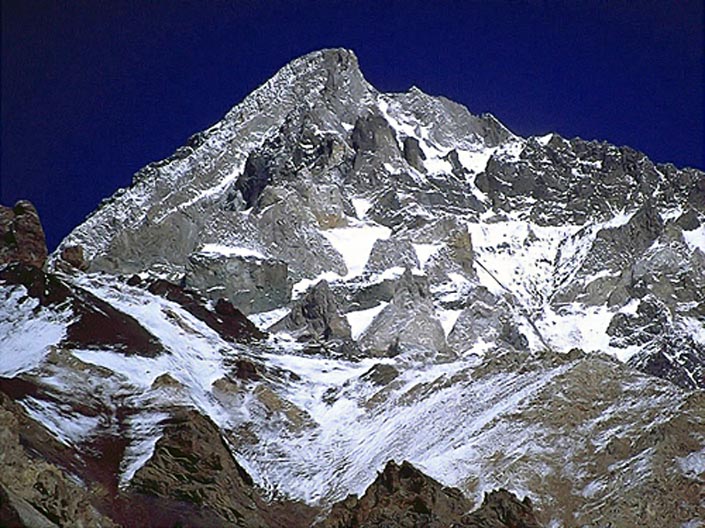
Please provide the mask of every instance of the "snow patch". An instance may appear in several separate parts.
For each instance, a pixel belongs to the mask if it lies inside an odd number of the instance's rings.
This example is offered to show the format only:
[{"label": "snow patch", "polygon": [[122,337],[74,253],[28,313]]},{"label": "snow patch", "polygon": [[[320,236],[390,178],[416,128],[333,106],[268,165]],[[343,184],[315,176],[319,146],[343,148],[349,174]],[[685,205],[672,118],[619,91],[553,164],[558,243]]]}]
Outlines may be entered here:
[{"label": "snow patch", "polygon": [[686,243],[693,252],[697,249],[704,253],[705,253],[705,225],[702,225],[696,229],[689,231],[683,230],[682,233],[684,239]]},{"label": "snow patch", "polygon": [[442,244],[412,244],[415,251],[420,264],[420,268],[423,269],[428,261],[437,251],[441,249]]},{"label": "snow patch", "polygon": [[71,315],[68,309],[58,316],[52,314],[49,310],[38,308],[39,300],[28,297],[26,288],[22,286],[15,287],[2,287],[7,296],[0,304],[0,334],[2,341],[0,348],[0,375],[8,378],[31,370],[39,365],[52,345],[59,343],[65,337],[66,329]]},{"label": "snow patch", "polygon": [[375,307],[363,310],[348,312],[345,315],[351,328],[351,336],[353,340],[358,340],[367,329],[375,318],[389,303],[383,302]]},{"label": "snow patch", "polygon": [[450,334],[458,318],[462,312],[462,310],[444,310],[442,309],[437,311],[440,322],[444,330],[446,337]]},{"label": "snow patch", "polygon": [[205,253],[218,254],[231,257],[233,256],[240,257],[252,257],[260,259],[266,259],[265,255],[258,251],[250,248],[242,247],[235,247],[212,243],[204,245],[199,252]]},{"label": "snow patch", "polygon": [[388,239],[391,233],[389,228],[376,224],[359,222],[349,226],[325,230],[320,232],[342,256],[347,268],[348,272],[345,278],[350,278],[361,275],[368,260],[374,244],[379,239]]}]

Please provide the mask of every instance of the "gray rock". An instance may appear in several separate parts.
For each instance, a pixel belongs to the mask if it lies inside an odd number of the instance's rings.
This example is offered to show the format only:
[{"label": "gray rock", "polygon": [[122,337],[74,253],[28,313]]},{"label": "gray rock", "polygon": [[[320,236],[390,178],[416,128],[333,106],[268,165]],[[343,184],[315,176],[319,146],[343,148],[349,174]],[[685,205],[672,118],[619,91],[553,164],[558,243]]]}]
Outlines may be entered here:
[{"label": "gray rock", "polygon": [[403,154],[406,161],[415,169],[420,172],[426,172],[423,162],[426,158],[426,156],[421,148],[418,139],[411,137],[404,138],[403,149]]},{"label": "gray rock", "polygon": [[415,251],[410,242],[392,237],[388,239],[379,239],[375,241],[365,269],[372,273],[382,272],[393,267],[414,268],[419,268],[419,262]]},{"label": "gray rock", "polygon": [[361,348],[369,355],[378,357],[395,355],[407,349],[418,350],[447,357],[450,351],[446,344],[444,331],[436,316],[427,282],[418,280],[407,269],[397,284],[397,288],[390,304],[382,310],[363,334],[359,341]]},{"label": "gray rock", "polygon": [[323,279],[309,289],[302,299],[296,301],[288,315],[270,327],[273,332],[288,331],[302,340],[313,340],[350,339],[350,327],[345,317],[341,315],[339,306],[327,282]]},{"label": "gray rock", "polygon": [[288,277],[288,267],[286,263],[277,260],[235,255],[230,256],[210,253],[196,253],[190,256],[184,280],[185,286],[204,293],[209,298],[215,300],[226,298],[245,314],[266,311],[283,306],[291,300],[292,284]]}]

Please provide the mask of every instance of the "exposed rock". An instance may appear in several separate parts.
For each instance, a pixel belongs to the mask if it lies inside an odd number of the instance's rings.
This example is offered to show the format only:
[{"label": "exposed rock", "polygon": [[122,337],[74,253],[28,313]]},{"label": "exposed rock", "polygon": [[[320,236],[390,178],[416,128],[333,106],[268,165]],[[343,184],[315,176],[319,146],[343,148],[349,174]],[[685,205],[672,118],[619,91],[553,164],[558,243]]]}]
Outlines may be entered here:
[{"label": "exposed rock", "polygon": [[389,124],[382,116],[374,114],[369,114],[359,118],[356,122],[351,136],[353,148],[358,154],[371,153],[382,153],[388,149],[398,150],[398,146],[393,132]]},{"label": "exposed rock", "polygon": [[317,528],[361,528],[383,526],[391,528],[412,527],[422,527],[437,528],[450,526],[471,509],[472,504],[458,489],[445,487],[422,473],[406,461],[399,465],[390,460],[383,470],[360,498],[351,495],[344,500],[334,505],[329,515],[324,521],[316,525]]},{"label": "exposed rock", "polygon": [[399,371],[394,367],[390,365],[380,363],[375,365],[362,375],[362,378],[370,381],[376,385],[386,386],[399,376]]},{"label": "exposed rock", "polygon": [[482,505],[476,512],[468,513],[473,505],[459,489],[446,487],[424,474],[407,462],[398,465],[391,460],[361,497],[350,496],[335,504],[325,520],[317,524],[315,528],[370,528],[383,526],[389,528],[438,528],[467,526],[474,528],[539,528],[528,499],[521,502],[512,494],[502,489],[486,495]]},{"label": "exposed rock", "polygon": [[11,208],[0,205],[0,265],[14,262],[37,268],[43,268],[48,255],[44,232],[36,209],[29,201],[20,200]]},{"label": "exposed rock", "polygon": [[404,138],[403,149],[403,155],[407,162],[414,168],[420,172],[425,172],[425,168],[423,162],[426,158],[426,157],[420,146],[419,142],[416,138],[410,137]]},{"label": "exposed rock", "polygon": [[303,298],[295,302],[289,314],[272,326],[271,330],[276,332],[284,330],[294,333],[300,339],[313,340],[350,339],[350,327],[346,318],[341,315],[338,303],[326,281],[322,280],[317,283],[307,292]]},{"label": "exposed rock", "polygon": [[460,526],[472,528],[541,528],[535,517],[530,499],[526,497],[521,503],[512,493],[502,489],[486,493],[482,504],[479,509],[462,517]]},{"label": "exposed rock", "polygon": [[184,281],[186,287],[203,292],[214,301],[224,297],[245,314],[270,310],[281,306],[290,300],[292,285],[288,278],[288,266],[284,262],[250,256],[211,254],[213,253],[197,253],[190,256]]},{"label": "exposed rock", "polygon": [[267,207],[255,211],[252,220],[257,230],[257,237],[261,245],[268,248],[272,255],[279,260],[287,263],[289,275],[295,280],[315,277],[328,270],[343,275],[347,272],[343,259],[320,232],[318,221],[298,192],[282,188],[282,197]]},{"label": "exposed rock", "polygon": [[82,247],[78,245],[68,246],[62,248],[60,255],[61,260],[77,270],[84,271],[88,271],[88,263],[85,261]]},{"label": "exposed rock", "polygon": [[346,219],[345,212],[346,206],[343,200],[342,195],[338,186],[329,184],[310,184],[302,187],[302,195],[306,201],[306,204],[316,219],[319,226],[323,229],[327,229],[341,227],[346,224]]},{"label": "exposed rock", "polygon": [[90,491],[75,481],[64,468],[46,458],[53,458],[67,464],[72,462],[72,455],[68,449],[58,442],[33,420],[29,419],[23,409],[2,392],[0,392],[0,489],[0,525],[5,526],[53,527],[58,526],[116,526],[113,522],[100,513],[95,507],[96,497],[91,495]]},{"label": "exposed rock", "polygon": [[382,272],[393,267],[412,268],[410,269],[419,268],[419,261],[412,245],[408,241],[395,238],[379,239],[375,241],[370,256],[366,265],[365,270],[373,273]]},{"label": "exposed rock", "polygon": [[111,305],[84,289],[76,285],[69,286],[55,275],[43,272],[37,268],[19,264],[13,264],[0,271],[0,279],[6,283],[25,286],[29,296],[38,299],[42,306],[59,305],[67,301],[67,305],[72,311],[74,316],[72,321],[68,326],[62,344],[70,348],[111,348],[125,353],[153,357],[164,351],[161,343],[133,317],[116,309]]},{"label": "exposed rock", "polygon": [[683,388],[688,390],[705,388],[705,345],[696,341],[690,336],[679,333],[670,328],[657,336],[651,341],[638,353],[629,359],[628,364],[644,372],[669,381]]},{"label": "exposed rock", "polygon": [[436,319],[431,297],[425,277],[416,277],[407,269],[396,285],[396,290],[390,304],[380,312],[360,338],[360,346],[368,354],[374,356],[393,356],[408,348],[422,351],[426,353],[446,355],[449,351],[445,341],[445,334],[440,322]]},{"label": "exposed rock", "polygon": [[203,525],[214,523],[221,526],[267,527],[260,511],[262,505],[250,477],[235,460],[221,437],[217,427],[209,420],[195,411],[179,411],[164,427],[163,435],[156,445],[153,454],[144,466],[138,470],[130,486],[132,492],[168,499],[152,519],[151,526],[159,526],[160,520],[170,524]]}]

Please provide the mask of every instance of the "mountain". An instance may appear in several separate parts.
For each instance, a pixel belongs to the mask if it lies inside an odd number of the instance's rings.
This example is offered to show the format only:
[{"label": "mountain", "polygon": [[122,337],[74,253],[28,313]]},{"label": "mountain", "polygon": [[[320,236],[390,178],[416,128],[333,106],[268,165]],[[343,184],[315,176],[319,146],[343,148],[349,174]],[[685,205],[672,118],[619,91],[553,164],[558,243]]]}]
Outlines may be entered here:
[{"label": "mountain", "polygon": [[[414,88],[402,94],[382,94],[366,82],[351,51],[323,49],[291,62],[206,131],[195,135],[169,159],[145,167],[71,233],[43,265],[35,220],[23,223],[29,204],[2,211],[0,288],[0,386],[9,439],[0,456],[8,469],[0,479],[2,498],[26,524],[211,525],[256,526],[532,526],[694,526],[705,517],[702,494],[705,465],[705,173],[656,163],[630,148],[558,136],[519,138],[490,114],[472,115],[465,107]],[[51,473],[53,489],[39,477]]]}]

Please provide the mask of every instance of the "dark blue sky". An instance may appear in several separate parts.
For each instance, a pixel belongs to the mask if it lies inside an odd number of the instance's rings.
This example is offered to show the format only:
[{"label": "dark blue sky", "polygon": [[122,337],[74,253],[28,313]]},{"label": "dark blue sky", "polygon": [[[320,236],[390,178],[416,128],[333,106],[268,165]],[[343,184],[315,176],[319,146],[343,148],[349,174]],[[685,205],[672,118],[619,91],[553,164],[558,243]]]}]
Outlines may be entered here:
[{"label": "dark blue sky", "polygon": [[560,2],[437,2],[327,1],[305,2],[231,1],[68,1],[2,0],[2,162],[0,202],[10,204],[20,198],[30,198],[40,210],[51,247],[117,188],[128,185],[134,172],[149,162],[167,157],[192,134],[216,122],[225,112],[294,57],[322,47],[347,47],[355,50],[368,81],[383,91],[403,91],[416,84],[428,93],[443,95],[467,105],[473,113],[492,112],[511,129],[522,136],[557,131],[565,136],[601,139],[638,148],[654,160],[704,168],[704,84],[703,2],[622,1]]}]

